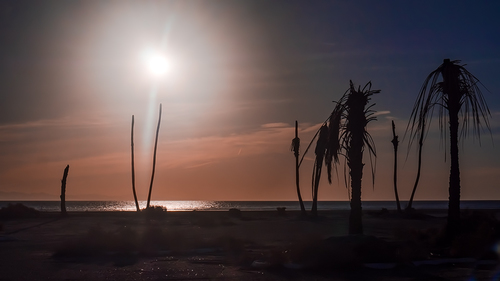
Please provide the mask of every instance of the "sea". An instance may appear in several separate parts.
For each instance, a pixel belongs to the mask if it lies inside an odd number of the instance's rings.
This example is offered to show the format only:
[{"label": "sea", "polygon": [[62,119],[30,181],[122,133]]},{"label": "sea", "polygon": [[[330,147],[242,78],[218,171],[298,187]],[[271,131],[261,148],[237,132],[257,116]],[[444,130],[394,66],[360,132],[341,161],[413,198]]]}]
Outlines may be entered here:
[{"label": "sea", "polygon": [[[301,210],[298,201],[151,201],[150,205],[155,206],[163,206],[169,211],[191,211],[195,210],[204,211],[226,211],[232,208],[236,208],[242,211],[270,211],[275,210],[279,207],[283,207],[287,210]],[[66,201],[66,208],[68,212],[89,212],[112,211],[136,211],[135,201]],[[27,206],[43,212],[55,212],[60,211],[60,201],[0,201],[0,207],[6,207],[10,204],[22,203]],[[478,200],[474,201],[461,201],[461,209],[500,209],[500,201],[496,200]],[[448,207],[448,201],[414,201],[412,206],[416,209],[427,210],[446,210]],[[396,210],[396,201],[362,201],[363,210],[381,210],[385,208],[389,210]],[[318,201],[318,210],[350,210],[350,205],[349,201]],[[311,209],[312,201],[305,201],[304,204],[307,209]],[[141,209],[146,207],[146,201],[138,201]],[[406,207],[408,202],[401,200],[401,208]]]}]

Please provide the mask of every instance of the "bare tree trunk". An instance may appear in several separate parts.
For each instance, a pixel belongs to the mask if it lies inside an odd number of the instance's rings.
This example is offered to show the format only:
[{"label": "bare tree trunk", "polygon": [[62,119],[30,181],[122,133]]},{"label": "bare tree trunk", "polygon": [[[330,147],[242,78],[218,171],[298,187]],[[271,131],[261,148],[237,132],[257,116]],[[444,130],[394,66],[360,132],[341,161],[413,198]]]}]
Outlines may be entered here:
[{"label": "bare tree trunk", "polygon": [[162,110],[162,106],[160,103],[159,112],[159,116],[158,123],[157,127],[156,134],[154,149],[153,160],[152,173],[149,191],[147,203],[146,209],[150,207],[151,196],[154,178],[155,172],[156,158],[156,154],[157,148],[158,138],[160,127]]},{"label": "bare tree trunk", "polygon": [[352,136],[350,151],[348,153],[348,165],[350,169],[351,185],[351,208],[349,220],[349,234],[363,234],[362,217],[361,189],[362,183],[362,178],[363,168],[364,164],[362,163],[363,155],[363,136],[361,131],[361,135],[358,133],[353,133]]},{"label": "bare tree trunk", "polygon": [[393,119],[392,121],[392,126],[393,138],[391,142],[392,142],[394,149],[394,187],[395,197],[397,205],[397,209],[398,213],[401,213],[401,208],[398,194],[397,185],[397,155],[399,140],[398,142],[398,137],[395,132],[395,125]]},{"label": "bare tree trunk", "polygon": [[135,174],[134,155],[134,115],[132,115],[131,134],[131,160],[132,178],[132,182],[133,194],[135,202],[137,212],[140,212],[140,208],[137,197],[136,193],[135,182]]},{"label": "bare tree trunk", "polygon": [[449,184],[449,205],[448,212],[447,229],[448,235],[453,236],[458,233],[460,224],[460,179],[459,160],[458,137],[458,128],[459,124],[458,117],[458,110],[454,108],[449,108],[450,128],[450,157],[451,162]]},{"label": "bare tree trunk", "polygon": [[322,167],[326,149],[328,142],[328,136],[329,134],[327,125],[323,125],[320,129],[317,144],[315,150],[316,157],[315,164],[313,171],[313,202],[311,212],[313,216],[317,216],[317,207],[318,193],[321,175]]},{"label": "bare tree trunk", "polygon": [[313,200],[312,204],[311,213],[313,217],[317,217],[318,213],[317,214],[317,209],[318,203],[317,205],[318,197],[319,185],[321,176],[322,166],[322,162],[323,158],[322,156],[319,160],[319,157],[317,157],[313,174],[314,183],[313,196]]},{"label": "bare tree trunk", "polygon": [[409,200],[408,205],[406,208],[407,212],[412,210],[412,205],[414,198],[415,192],[417,188],[419,182],[421,171],[422,158],[423,142],[425,131],[425,123],[422,127],[422,132],[419,139],[419,143],[418,160],[418,166],[416,178],[412,192]]},{"label": "bare tree trunk", "polygon": [[64,170],[63,177],[61,181],[61,193],[60,197],[61,201],[61,213],[63,216],[67,215],[65,201],[66,183],[69,170],[69,166],[68,164]]},{"label": "bare tree trunk", "polygon": [[459,68],[455,67],[449,60],[445,60],[443,64],[444,65],[442,73],[443,79],[443,93],[447,99],[446,104],[449,116],[450,136],[450,160],[451,160],[449,184],[449,203],[447,225],[447,234],[450,239],[459,232],[460,224],[460,180],[459,159],[458,138],[459,114],[461,107],[461,100],[462,94],[460,74]]},{"label": "bare tree trunk", "polygon": [[292,147],[294,152],[295,158],[295,167],[296,181],[296,185],[297,193],[301,210],[301,215],[305,216],[306,212],[303,201],[301,196],[299,180],[299,156],[300,150],[299,152],[300,146],[300,139],[298,136],[298,123],[299,122],[295,121],[295,137],[292,143]]},{"label": "bare tree trunk", "polygon": [[366,103],[364,97],[361,92],[356,92],[351,89],[351,93],[347,101],[348,106],[347,119],[348,123],[347,128],[350,132],[351,138],[348,145],[347,156],[348,166],[350,170],[351,186],[351,210],[349,220],[349,234],[363,234],[362,217],[361,188],[362,188],[363,162],[364,132],[365,132],[366,120],[364,109]]}]

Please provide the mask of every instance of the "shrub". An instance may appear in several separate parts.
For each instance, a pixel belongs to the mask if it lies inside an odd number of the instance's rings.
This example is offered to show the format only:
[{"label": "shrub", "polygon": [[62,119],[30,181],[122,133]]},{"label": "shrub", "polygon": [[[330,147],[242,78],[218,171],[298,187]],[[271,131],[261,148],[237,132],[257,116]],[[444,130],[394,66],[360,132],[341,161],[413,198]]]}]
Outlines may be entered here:
[{"label": "shrub", "polygon": [[0,211],[0,218],[4,219],[17,218],[29,218],[38,217],[40,212],[32,208],[26,206],[20,203],[15,203],[17,204],[10,204],[6,207],[1,208]]},{"label": "shrub", "polygon": [[242,217],[242,213],[239,209],[235,208],[231,208],[230,210],[229,208],[229,215],[232,217],[240,218]]},{"label": "shrub", "polygon": [[163,206],[151,206],[149,207],[142,210],[142,211],[145,215],[150,216],[161,216],[163,215],[167,212],[167,208]]},{"label": "shrub", "polygon": [[286,215],[286,207],[277,207],[277,211],[279,215],[284,216]]}]

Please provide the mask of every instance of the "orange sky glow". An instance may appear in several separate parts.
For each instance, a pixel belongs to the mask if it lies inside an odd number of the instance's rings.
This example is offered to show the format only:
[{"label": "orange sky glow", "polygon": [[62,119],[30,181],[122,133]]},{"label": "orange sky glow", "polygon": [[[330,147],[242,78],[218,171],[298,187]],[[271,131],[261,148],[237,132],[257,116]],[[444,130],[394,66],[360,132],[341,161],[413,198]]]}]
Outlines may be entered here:
[{"label": "orange sky glow", "polygon": [[[372,97],[378,120],[370,123],[368,129],[375,141],[377,152],[375,185],[371,183],[369,159],[365,159],[362,200],[393,200],[393,156],[391,120],[395,121],[400,141],[398,186],[401,200],[408,200],[416,173],[416,146],[408,152],[408,138],[403,139],[413,103],[426,76],[440,64],[443,58],[461,59],[488,89],[484,93],[491,110],[491,137],[486,130],[479,141],[471,136],[460,145],[462,199],[500,200],[500,97],[500,83],[492,69],[500,69],[499,40],[471,32],[464,35],[462,26],[440,27],[427,33],[429,26],[441,26],[429,18],[427,22],[411,11],[417,7],[393,5],[379,12],[388,16],[376,21],[370,16],[355,18],[345,16],[353,4],[332,4],[303,5],[233,3],[229,1],[147,1],[143,4],[133,1],[111,2],[78,1],[74,4],[42,1],[33,8],[15,4],[0,6],[2,20],[8,25],[0,36],[12,44],[1,51],[0,90],[2,101],[0,112],[0,199],[31,199],[58,200],[63,169],[70,164],[66,195],[69,200],[132,200],[130,134],[131,116],[135,115],[135,139],[136,183],[139,200],[146,200],[151,174],[153,144],[159,104],[164,106],[158,146],[156,172],[152,195],[152,200],[296,200],[294,157],[290,149],[296,119],[300,123],[301,153],[333,108],[333,101],[341,97],[352,79],[357,86],[370,82],[382,92]],[[438,122],[434,120],[426,141],[422,176],[415,200],[448,200],[449,144],[440,140]],[[326,181],[326,170],[319,189],[319,200],[349,200],[340,165],[331,185]],[[171,70],[153,78],[141,59],[141,53],[151,48],[159,51],[172,61]],[[311,200],[311,180],[314,151],[314,144],[301,167],[301,190],[305,200]],[[430,45],[445,32],[457,32],[486,49],[465,46],[457,48],[455,42]],[[497,17],[482,17],[482,12],[493,10],[479,5],[477,13],[478,27],[490,25],[492,34],[497,34],[499,24],[490,24]],[[405,18],[393,17],[396,7],[408,12]],[[445,13],[444,18],[467,11],[459,10]],[[406,17],[421,20],[408,23]]]}]

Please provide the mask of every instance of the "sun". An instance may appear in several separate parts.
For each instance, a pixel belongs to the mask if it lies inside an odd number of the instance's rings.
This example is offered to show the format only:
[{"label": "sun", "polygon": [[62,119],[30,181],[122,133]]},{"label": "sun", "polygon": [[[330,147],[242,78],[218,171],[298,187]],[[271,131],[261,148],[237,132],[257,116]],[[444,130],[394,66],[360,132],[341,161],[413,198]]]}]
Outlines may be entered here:
[{"label": "sun", "polygon": [[170,72],[172,67],[171,62],[160,52],[150,50],[146,52],[145,52],[143,56],[143,60],[149,73],[153,76],[156,77],[162,76]]}]

